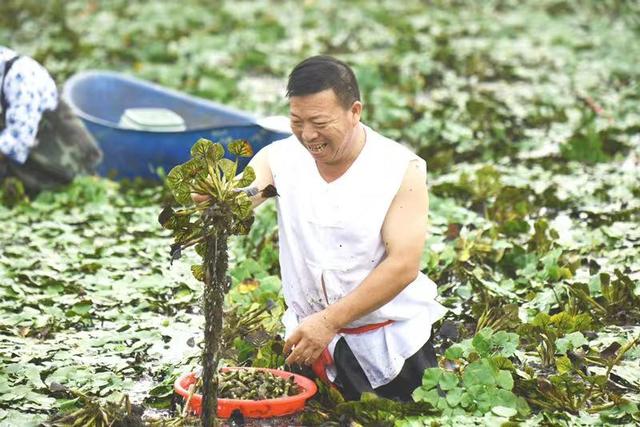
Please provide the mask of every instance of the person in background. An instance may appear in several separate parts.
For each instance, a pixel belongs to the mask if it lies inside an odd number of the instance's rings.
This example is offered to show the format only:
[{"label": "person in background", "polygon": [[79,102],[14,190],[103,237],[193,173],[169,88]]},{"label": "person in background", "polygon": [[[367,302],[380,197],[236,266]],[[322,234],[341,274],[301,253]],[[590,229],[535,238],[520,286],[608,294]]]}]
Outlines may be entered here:
[{"label": "person in background", "polygon": [[95,141],[79,119],[73,113],[68,105],[59,98],[55,83],[47,70],[30,57],[19,55],[11,49],[0,46],[0,182],[9,177],[15,177],[22,182],[27,193],[32,197],[41,191],[70,183],[77,174],[91,174],[102,158],[102,154]]},{"label": "person in background", "polygon": [[[431,339],[431,327],[447,310],[436,301],[436,284],[420,271],[420,262],[428,229],[428,200],[425,161],[400,144],[385,137],[359,121],[363,108],[355,75],[348,65],[330,56],[315,56],[302,61],[290,74],[287,87],[293,136],[263,147],[250,162],[257,179],[245,190],[255,207],[266,199],[263,190],[272,184],[280,195],[276,199],[278,217],[279,253],[284,299],[288,308],[284,316],[287,363],[294,366],[310,366],[318,377],[337,386],[348,400],[358,399],[363,392],[374,392],[383,397],[410,402],[412,391],[421,384],[424,369],[438,365]],[[204,201],[207,196],[193,194],[194,201]]]}]

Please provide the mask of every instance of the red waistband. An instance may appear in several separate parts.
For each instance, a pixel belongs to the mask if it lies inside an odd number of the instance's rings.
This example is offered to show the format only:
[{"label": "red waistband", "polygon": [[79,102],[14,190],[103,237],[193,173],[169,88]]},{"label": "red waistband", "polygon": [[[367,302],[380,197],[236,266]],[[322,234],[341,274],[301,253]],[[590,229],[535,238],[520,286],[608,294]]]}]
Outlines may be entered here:
[{"label": "red waistband", "polygon": [[[327,384],[333,385],[329,380],[326,373],[326,367],[333,364],[333,359],[327,347],[325,348],[318,359],[312,364],[312,368],[318,377]],[[392,320],[388,320],[383,322],[363,325],[363,326],[351,328],[343,328],[339,330],[339,333],[350,334],[361,334],[381,328],[395,322]]]},{"label": "red waistband", "polygon": [[383,322],[378,323],[368,324],[362,326],[351,328],[343,328],[339,330],[340,333],[349,334],[360,334],[375,330],[381,328],[390,324],[394,322],[393,320],[388,320]]}]

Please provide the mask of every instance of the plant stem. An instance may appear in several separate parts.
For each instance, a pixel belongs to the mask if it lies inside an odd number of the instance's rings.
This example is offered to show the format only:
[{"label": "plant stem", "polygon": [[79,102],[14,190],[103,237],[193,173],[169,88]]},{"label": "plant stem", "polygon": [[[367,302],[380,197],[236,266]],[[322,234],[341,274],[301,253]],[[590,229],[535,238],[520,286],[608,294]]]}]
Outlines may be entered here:
[{"label": "plant stem", "polygon": [[202,363],[203,367],[203,399],[202,422],[204,427],[211,427],[217,425],[217,391],[218,386],[217,373],[219,355],[218,355],[222,331],[222,320],[224,293],[224,285],[228,262],[227,247],[227,239],[228,235],[227,228],[220,227],[215,235],[207,237],[206,244],[204,280],[205,278],[204,294],[205,340]]}]

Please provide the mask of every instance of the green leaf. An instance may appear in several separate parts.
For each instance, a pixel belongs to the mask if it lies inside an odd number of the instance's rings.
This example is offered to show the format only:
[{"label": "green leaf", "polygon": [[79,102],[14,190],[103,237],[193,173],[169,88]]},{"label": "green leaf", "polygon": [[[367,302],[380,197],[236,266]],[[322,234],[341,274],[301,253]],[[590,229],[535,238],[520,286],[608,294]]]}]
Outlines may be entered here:
[{"label": "green leaf", "polygon": [[463,396],[464,390],[465,389],[457,387],[448,391],[446,395],[446,400],[448,404],[452,407],[457,406],[461,401]]},{"label": "green leaf", "polygon": [[445,390],[450,390],[454,388],[458,385],[459,380],[457,375],[453,373],[445,371],[440,378],[438,383],[441,389],[447,391]]},{"label": "green leaf", "polygon": [[548,326],[550,322],[551,316],[550,317],[547,313],[539,312],[534,318],[532,322],[533,325],[541,328],[546,329]]},{"label": "green leaf", "polygon": [[225,158],[218,160],[218,166],[224,178],[228,181],[235,177],[237,167],[235,162]]},{"label": "green leaf", "polygon": [[254,221],[254,217],[251,215],[241,220],[235,222],[231,234],[238,235],[247,235],[249,232]]},{"label": "green leaf", "polygon": [[491,339],[493,333],[490,328],[484,328],[476,334],[472,340],[472,344],[473,346],[481,357],[485,357],[489,355],[492,348],[492,344]]},{"label": "green leaf", "polygon": [[470,393],[466,392],[464,392],[461,397],[459,402],[461,407],[469,409],[473,403],[473,399]]},{"label": "green leaf", "polygon": [[177,202],[183,205],[190,205],[194,203],[191,197],[191,192],[189,186],[185,184],[179,186],[174,189],[174,196]]},{"label": "green leaf", "polygon": [[204,258],[206,249],[206,245],[203,243],[198,243],[195,247],[195,251],[200,257]]},{"label": "green leaf", "polygon": [[374,393],[372,392],[363,392],[360,397],[360,401],[365,402],[369,402],[380,401],[380,397]]},{"label": "green leaf", "polygon": [[26,400],[33,403],[37,404],[38,408],[44,410],[52,408],[56,401],[56,399],[47,396],[42,394],[33,392],[29,392],[24,398]]},{"label": "green leaf", "polygon": [[191,268],[192,275],[193,275],[195,279],[199,281],[204,282],[204,275],[203,266],[201,265],[192,265]]},{"label": "green leaf", "polygon": [[494,346],[499,348],[498,352],[501,356],[508,357],[512,356],[515,352],[518,346],[519,342],[519,338],[518,334],[506,332],[507,331],[499,331],[493,335],[492,340]]},{"label": "green leaf", "polygon": [[253,213],[252,204],[251,200],[247,194],[243,192],[238,192],[231,208],[233,213],[236,218],[241,221],[248,217]]},{"label": "green leaf", "polygon": [[497,386],[503,389],[508,390],[512,390],[512,389],[514,385],[514,381],[510,372],[505,370],[501,370],[497,373],[496,378],[496,382]]},{"label": "green leaf", "polygon": [[455,360],[461,358],[463,355],[463,351],[462,347],[456,344],[448,348],[445,352],[445,357],[449,360]]},{"label": "green leaf", "polygon": [[328,392],[329,398],[333,405],[337,405],[345,402],[345,399],[341,393],[334,387],[328,387]]},{"label": "green leaf", "polygon": [[442,376],[443,372],[440,368],[429,368],[424,371],[422,379],[422,387],[428,390],[434,388],[438,385],[439,381]]},{"label": "green leaf", "polygon": [[573,365],[570,359],[565,355],[566,356],[557,357],[555,361],[555,364],[557,369],[560,374],[563,374],[572,371],[573,367]]},{"label": "green leaf", "polygon": [[192,203],[191,197],[190,193],[191,193],[187,180],[191,178],[186,176],[182,165],[178,165],[172,169],[167,176],[167,184],[172,191],[176,200],[183,205],[187,205]]},{"label": "green leaf", "polygon": [[232,142],[228,144],[228,149],[230,153],[240,157],[249,157],[253,156],[253,150],[251,146],[248,141],[242,140],[237,140]]},{"label": "green leaf", "polygon": [[162,226],[165,228],[171,230],[179,230],[188,229],[190,225],[190,215],[174,215]]},{"label": "green leaf", "polygon": [[565,143],[560,146],[561,155],[568,160],[573,160],[589,164],[593,164],[609,160],[609,156],[603,151],[603,137],[595,124],[595,114],[589,121],[588,125],[580,129]]},{"label": "green leaf", "polygon": [[206,162],[199,158],[193,158],[182,164],[181,167],[185,182],[191,182],[192,179],[196,177],[206,177],[207,173],[206,166]]},{"label": "green leaf", "polygon": [[494,389],[490,394],[491,398],[492,406],[505,406],[515,408],[517,404],[517,399],[516,395],[512,392],[508,390],[502,389]]},{"label": "green leaf", "polygon": [[193,158],[205,158],[212,147],[214,145],[212,141],[205,138],[200,138],[192,147],[190,153]]},{"label": "green leaf", "polygon": [[164,227],[174,216],[174,210],[169,206],[168,206],[163,209],[158,218],[160,225]]},{"label": "green leaf", "polygon": [[28,378],[31,384],[37,389],[46,388],[46,386],[42,380],[40,374],[40,369],[36,366],[30,365],[25,367],[24,371],[24,375]]},{"label": "green leaf", "polygon": [[526,400],[522,397],[517,397],[516,400],[516,410],[517,408],[519,414],[523,416],[528,416],[531,412],[531,410]]},{"label": "green leaf", "polygon": [[413,400],[417,402],[423,401],[432,404],[434,407],[437,406],[440,399],[440,397],[437,389],[432,389],[428,390],[423,387],[418,387],[412,394]]},{"label": "green leaf", "polygon": [[509,418],[516,415],[519,412],[515,409],[510,407],[502,406],[495,406],[491,408],[491,412],[495,413],[494,414],[502,417]]},{"label": "green leaf", "polygon": [[193,291],[186,286],[182,286],[177,289],[173,297],[172,302],[173,304],[190,303],[193,298]]},{"label": "green leaf", "polygon": [[166,182],[170,189],[173,190],[184,182],[185,176],[183,170],[182,165],[178,165],[173,168],[172,169],[167,176]]},{"label": "green leaf", "polygon": [[88,300],[84,300],[75,304],[72,306],[70,311],[75,314],[80,315],[82,316],[88,314],[92,307],[93,307],[92,302]]},{"label": "green leaf", "polygon": [[252,183],[253,183],[256,178],[255,172],[253,168],[249,166],[247,166],[243,171],[241,179],[238,182],[238,187],[243,188],[248,186]]},{"label": "green leaf", "polygon": [[496,375],[495,369],[487,359],[482,359],[479,361],[473,362],[466,367],[463,373],[463,383],[468,387],[475,385],[496,385],[495,373]]},{"label": "green leaf", "polygon": [[[434,406],[442,411],[445,411],[449,409],[449,406],[446,400],[447,399],[442,398],[438,396],[438,399]],[[431,390],[429,393],[437,394],[435,390]]]},{"label": "green leaf", "polygon": [[588,344],[587,340],[581,332],[575,332],[568,334],[563,337],[556,340],[556,348],[558,353],[562,354],[566,354],[566,352]]},{"label": "green leaf", "polygon": [[225,150],[224,149],[223,145],[219,143],[216,143],[209,147],[207,154],[207,160],[213,165],[215,165],[218,161],[224,157]]}]

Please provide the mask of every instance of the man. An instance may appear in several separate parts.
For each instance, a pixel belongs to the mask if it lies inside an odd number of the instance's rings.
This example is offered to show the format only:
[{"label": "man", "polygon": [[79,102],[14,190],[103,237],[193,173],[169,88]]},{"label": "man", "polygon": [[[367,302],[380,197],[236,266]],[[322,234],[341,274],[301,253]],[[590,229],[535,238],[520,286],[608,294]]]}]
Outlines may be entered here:
[{"label": "man", "polygon": [[75,175],[91,173],[101,158],[101,153],[94,140],[66,103],[59,99],[55,83],[47,71],[32,58],[17,55],[13,50],[0,46],[0,182],[6,177],[16,177],[22,181],[28,194],[34,195],[40,191],[69,183]]},{"label": "man", "polygon": [[427,230],[428,201],[425,162],[400,144],[385,138],[360,122],[362,104],[355,75],[346,64],[329,56],[314,56],[298,64],[290,74],[287,87],[293,136],[273,143],[258,152],[250,164],[256,172],[256,179],[246,193],[253,195],[254,206],[265,200],[258,190],[274,184],[279,195],[277,199],[281,271],[284,296],[288,309],[283,318],[286,330],[285,354],[291,351],[286,363],[310,365],[321,378],[334,382],[347,399],[358,399],[361,393],[374,391],[380,396],[407,401],[416,387],[420,385],[424,369],[438,364],[430,340],[431,326],[446,310],[435,301],[436,285],[418,270]]}]

